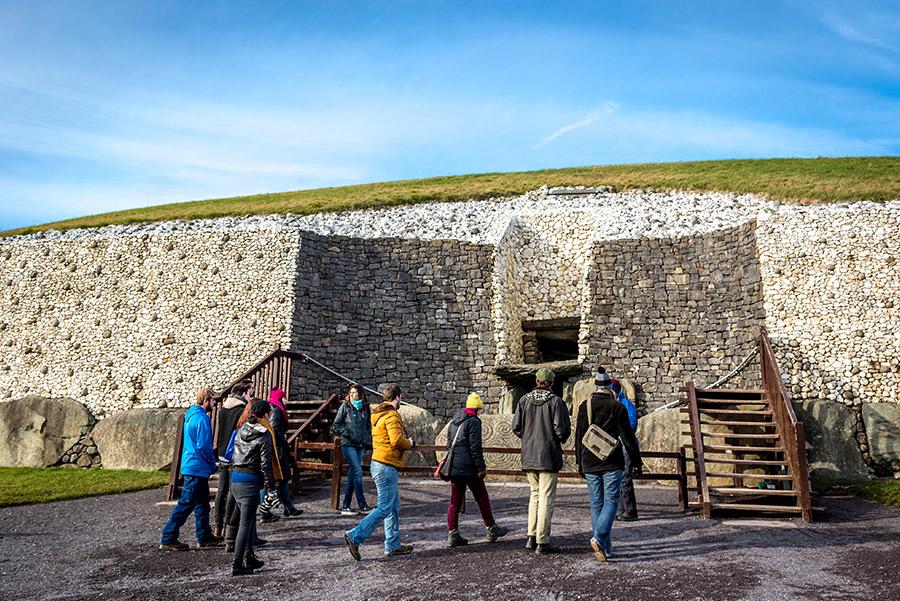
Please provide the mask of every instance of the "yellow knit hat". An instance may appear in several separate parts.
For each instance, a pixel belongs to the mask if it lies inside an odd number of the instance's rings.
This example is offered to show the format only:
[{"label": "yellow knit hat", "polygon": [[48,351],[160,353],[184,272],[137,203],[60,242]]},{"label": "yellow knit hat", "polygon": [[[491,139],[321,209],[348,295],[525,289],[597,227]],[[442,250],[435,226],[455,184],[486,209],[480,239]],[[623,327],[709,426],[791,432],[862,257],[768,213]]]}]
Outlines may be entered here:
[{"label": "yellow knit hat", "polygon": [[467,396],[466,408],[473,409],[484,409],[484,404],[479,394],[473,392]]}]

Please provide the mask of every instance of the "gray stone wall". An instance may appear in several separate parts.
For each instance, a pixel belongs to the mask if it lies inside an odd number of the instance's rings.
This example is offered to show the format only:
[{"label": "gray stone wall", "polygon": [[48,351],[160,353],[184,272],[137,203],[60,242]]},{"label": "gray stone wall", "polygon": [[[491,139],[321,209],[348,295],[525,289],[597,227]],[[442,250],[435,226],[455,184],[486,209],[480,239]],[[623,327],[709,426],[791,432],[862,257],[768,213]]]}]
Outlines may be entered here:
[{"label": "gray stone wall", "polygon": [[[429,241],[402,239],[365,239],[304,234],[299,258],[295,314],[292,341],[293,348],[305,350],[321,362],[372,387],[391,382],[400,383],[406,401],[428,409],[438,416],[447,417],[473,390],[483,395],[488,403],[499,401],[501,387],[491,371],[494,361],[494,346],[490,323],[491,299],[492,247],[456,241]],[[345,384],[312,366],[302,366],[301,396],[322,396],[347,389]]]},{"label": "gray stone wall", "polygon": [[[583,319],[588,330],[587,363],[593,371],[600,362],[615,376],[626,377],[642,389],[639,399],[650,409],[677,399],[685,382],[692,379],[699,385],[711,383],[731,370],[755,348],[755,335],[764,323],[762,292],[756,252],[755,227],[753,223],[708,234],[671,238],[653,238],[594,242],[593,268],[588,277],[589,306]],[[751,365],[730,386],[758,384],[758,369]]]}]

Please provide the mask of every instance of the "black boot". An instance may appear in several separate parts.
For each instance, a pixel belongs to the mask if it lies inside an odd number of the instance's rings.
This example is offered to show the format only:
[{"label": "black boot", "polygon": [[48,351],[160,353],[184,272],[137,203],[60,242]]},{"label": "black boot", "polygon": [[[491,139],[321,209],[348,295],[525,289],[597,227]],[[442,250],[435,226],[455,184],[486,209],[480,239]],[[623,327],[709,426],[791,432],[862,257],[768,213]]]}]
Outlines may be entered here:
[{"label": "black boot", "polygon": [[264,562],[260,560],[253,554],[250,554],[246,559],[245,563],[247,568],[252,570],[256,570],[261,568],[264,566]]},{"label": "black boot", "polygon": [[232,569],[232,577],[238,576],[251,575],[254,573],[254,570],[240,563],[234,563]]}]

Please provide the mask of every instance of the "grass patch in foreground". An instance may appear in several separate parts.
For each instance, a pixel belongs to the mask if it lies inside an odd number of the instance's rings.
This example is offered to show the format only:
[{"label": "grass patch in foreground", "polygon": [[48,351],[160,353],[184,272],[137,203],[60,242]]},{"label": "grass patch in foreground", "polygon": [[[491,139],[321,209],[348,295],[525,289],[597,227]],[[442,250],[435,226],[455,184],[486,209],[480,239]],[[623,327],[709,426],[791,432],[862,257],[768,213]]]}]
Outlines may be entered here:
[{"label": "grass patch in foreground", "polygon": [[84,469],[74,468],[13,468],[5,467],[0,469],[0,507],[38,503],[156,488],[165,485],[168,481],[168,472],[148,472],[129,470]]},{"label": "grass patch in foreground", "polygon": [[877,481],[867,482],[857,486],[854,489],[854,493],[858,496],[887,505],[891,505],[896,507],[900,507],[900,480],[894,480],[890,481]]},{"label": "grass patch in foreground", "polygon": [[900,198],[900,157],[850,157],[844,158],[735,160],[581,167],[524,172],[488,173],[386,182],[170,204],[113,212],[2,232],[0,236],[10,236],[51,229],[67,229],[108,225],[235,216],[289,213],[304,215],[353,209],[380,208],[434,201],[458,201],[518,195],[543,186],[612,186],[621,190],[640,188],[753,193],[789,202],[820,203],[842,200],[867,200],[882,201]]}]

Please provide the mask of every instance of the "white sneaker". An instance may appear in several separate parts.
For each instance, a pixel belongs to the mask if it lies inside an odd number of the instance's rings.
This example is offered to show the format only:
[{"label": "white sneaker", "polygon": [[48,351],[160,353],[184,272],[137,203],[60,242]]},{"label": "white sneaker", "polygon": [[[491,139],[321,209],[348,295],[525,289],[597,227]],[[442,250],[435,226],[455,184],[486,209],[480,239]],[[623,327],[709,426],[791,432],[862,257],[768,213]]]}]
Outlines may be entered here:
[{"label": "white sneaker", "polygon": [[346,508],[341,509],[340,514],[342,516],[355,516],[358,514],[355,512],[348,507]]}]

